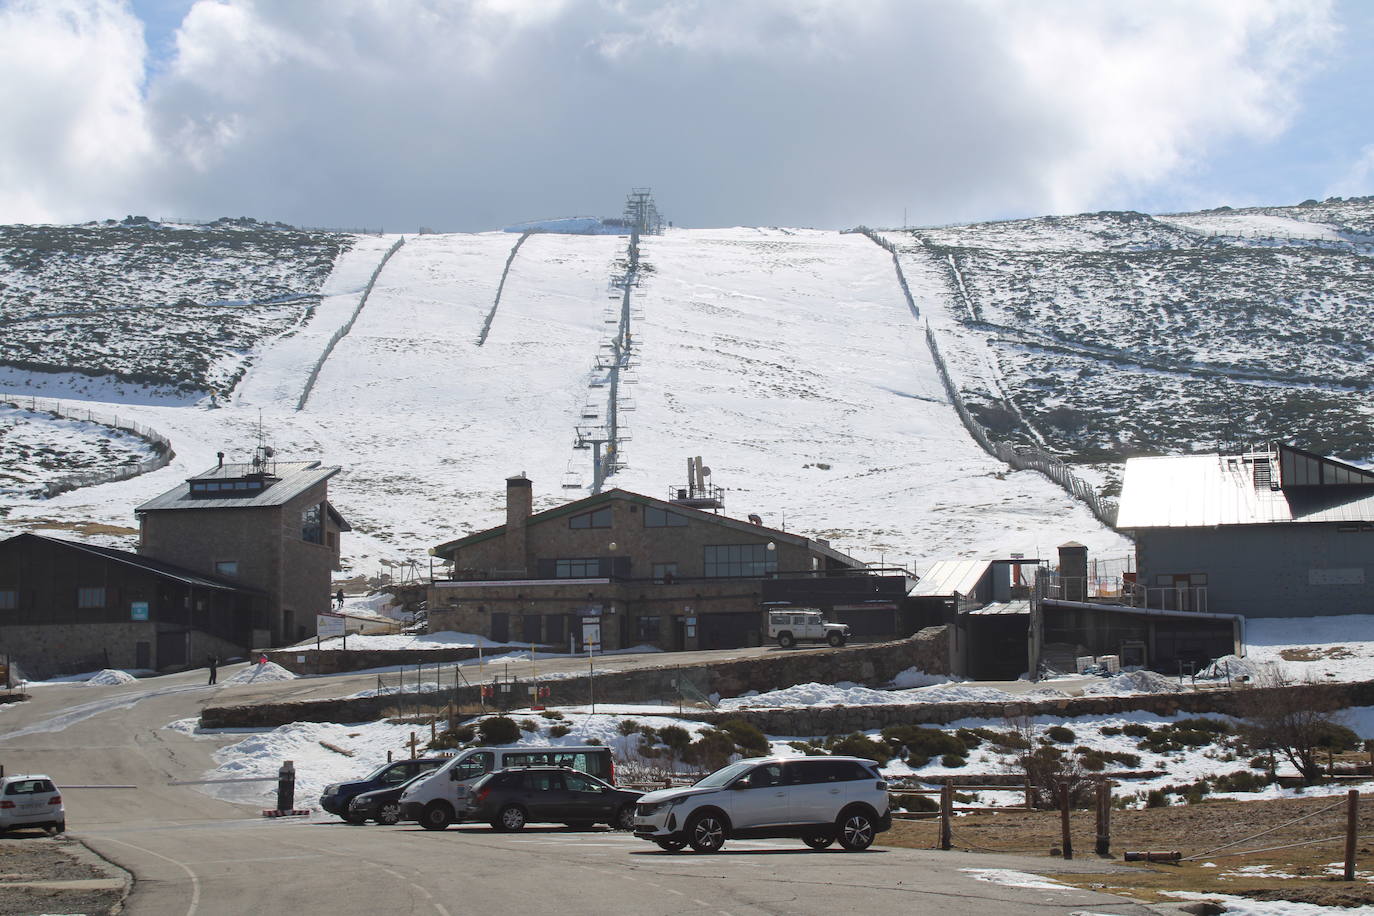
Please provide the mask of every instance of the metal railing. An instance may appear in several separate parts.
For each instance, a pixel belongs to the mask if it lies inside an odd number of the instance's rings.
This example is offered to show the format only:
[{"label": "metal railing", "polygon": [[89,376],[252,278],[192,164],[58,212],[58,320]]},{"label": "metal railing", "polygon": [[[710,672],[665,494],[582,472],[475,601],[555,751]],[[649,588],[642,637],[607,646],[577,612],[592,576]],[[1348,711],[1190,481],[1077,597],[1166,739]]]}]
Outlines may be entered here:
[{"label": "metal railing", "polygon": [[11,398],[0,400],[0,405],[35,412],[44,412],[68,419],[93,423],[127,432],[149,444],[154,450],[154,456],[138,462],[131,462],[111,468],[96,469],[68,474],[44,484],[44,498],[51,498],[65,492],[83,487],[129,479],[166,466],[175,456],[170,440],[151,428],[112,414],[102,414],[86,409],[73,409],[57,402],[34,398]]}]

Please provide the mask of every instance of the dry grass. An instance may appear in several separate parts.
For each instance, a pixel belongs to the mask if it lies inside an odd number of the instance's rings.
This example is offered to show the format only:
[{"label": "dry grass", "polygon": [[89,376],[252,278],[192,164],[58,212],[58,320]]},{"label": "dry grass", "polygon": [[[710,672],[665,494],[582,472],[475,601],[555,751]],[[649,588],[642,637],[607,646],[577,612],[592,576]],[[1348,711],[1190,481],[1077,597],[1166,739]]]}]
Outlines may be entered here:
[{"label": "dry grass", "polygon": [[1312,662],[1327,659],[1342,659],[1355,657],[1354,653],[1345,646],[1330,646],[1326,647],[1299,647],[1283,649],[1279,655],[1286,661]]},{"label": "dry grass", "polygon": [[40,518],[14,521],[15,527],[21,527],[36,531],[41,530],[71,531],[85,536],[94,535],[132,536],[139,534],[137,528],[82,521],[65,521],[53,519]]},{"label": "dry grass", "polygon": [[[1374,796],[1361,800],[1358,823],[1357,882],[1339,881],[1340,866],[1329,867],[1344,860],[1345,797],[1251,801],[1211,801],[1195,805],[1112,811],[1111,857],[1120,861],[1123,851],[1180,851],[1185,857],[1204,853],[1335,804],[1340,806],[1199,861],[1176,864],[1133,864],[1130,870],[1112,876],[1056,874],[1050,852],[1061,844],[1059,812],[1022,810],[992,813],[970,813],[956,818],[953,827],[953,845],[962,849],[1047,856],[1044,873],[1069,884],[1154,901],[1172,900],[1161,892],[1182,890],[1301,901],[1337,906],[1372,906],[1374,898]],[[934,849],[938,840],[938,819],[897,821],[881,841],[888,845]],[[1094,858],[1095,821],[1091,811],[1075,811],[1071,817],[1071,838],[1077,858]],[[1240,857],[1223,854],[1321,839],[1338,835],[1340,840]],[[1268,874],[1248,874],[1238,869],[1264,865]]]}]

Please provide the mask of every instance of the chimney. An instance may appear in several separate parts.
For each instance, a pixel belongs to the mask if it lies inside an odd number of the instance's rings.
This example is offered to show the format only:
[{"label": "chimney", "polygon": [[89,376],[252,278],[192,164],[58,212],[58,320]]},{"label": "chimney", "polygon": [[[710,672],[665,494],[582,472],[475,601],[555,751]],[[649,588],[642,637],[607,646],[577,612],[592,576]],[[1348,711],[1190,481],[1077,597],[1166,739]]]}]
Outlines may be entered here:
[{"label": "chimney", "polygon": [[532,483],[523,473],[506,480],[506,529],[505,534],[506,556],[506,567],[511,570],[528,570],[526,532],[526,521],[532,513]]},{"label": "chimney", "polygon": [[1071,541],[1058,546],[1059,558],[1059,572],[1063,598],[1067,600],[1080,601],[1086,600],[1088,567],[1086,546]]}]

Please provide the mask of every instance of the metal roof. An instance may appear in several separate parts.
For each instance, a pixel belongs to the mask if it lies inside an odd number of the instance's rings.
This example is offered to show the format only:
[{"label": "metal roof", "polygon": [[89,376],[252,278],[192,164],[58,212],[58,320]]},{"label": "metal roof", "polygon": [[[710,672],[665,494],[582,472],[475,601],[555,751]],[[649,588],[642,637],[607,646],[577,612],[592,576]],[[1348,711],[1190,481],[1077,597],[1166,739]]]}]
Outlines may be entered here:
[{"label": "metal roof", "polygon": [[1244,456],[1212,455],[1135,458],[1127,460],[1117,520],[1118,529],[1127,529],[1292,523],[1353,523],[1374,521],[1374,485],[1356,483],[1323,486],[1271,485],[1256,480],[1253,463]]},{"label": "metal roof", "polygon": [[30,537],[134,567],[196,587],[261,595],[266,593],[258,589],[208,577],[189,570],[123,550],[77,542],[27,532],[15,537]]},{"label": "metal roof", "polygon": [[1028,616],[1030,612],[1030,600],[1019,600],[1010,602],[989,604],[983,607],[961,612],[963,614],[975,616]]},{"label": "metal roof", "polygon": [[306,462],[277,462],[271,468],[268,479],[276,476],[278,480],[252,496],[229,498],[191,498],[189,482],[222,479],[239,479],[247,477],[251,473],[249,465],[229,465],[217,466],[158,496],[137,507],[135,513],[177,509],[268,508],[282,505],[338,473],[340,467],[322,467],[319,461]]},{"label": "metal roof", "polygon": [[910,595],[917,596],[943,596],[957,594],[967,597],[975,592],[980,581],[987,573],[992,564],[990,560],[942,560],[934,563],[920,578]]}]

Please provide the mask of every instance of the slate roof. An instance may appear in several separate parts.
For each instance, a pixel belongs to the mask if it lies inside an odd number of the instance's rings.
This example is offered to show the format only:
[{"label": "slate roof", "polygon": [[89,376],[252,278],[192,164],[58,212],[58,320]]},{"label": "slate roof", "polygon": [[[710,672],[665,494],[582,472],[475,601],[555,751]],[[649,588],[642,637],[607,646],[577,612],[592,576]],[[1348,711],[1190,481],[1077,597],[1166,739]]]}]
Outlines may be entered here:
[{"label": "slate roof", "polygon": [[141,569],[166,578],[199,588],[246,593],[256,595],[263,595],[267,593],[240,584],[210,577],[170,564],[127,551],[57,538],[27,532],[12,538],[35,538],[55,545]]},{"label": "slate roof", "polygon": [[340,471],[340,467],[323,467],[319,461],[306,462],[276,462],[269,465],[268,479],[277,478],[271,485],[250,496],[223,498],[192,498],[190,494],[191,482],[247,478],[252,472],[252,466],[245,464],[228,464],[214,467],[189,479],[184,483],[136,507],[136,513],[180,509],[263,508],[283,505],[316,485],[329,479]]}]

